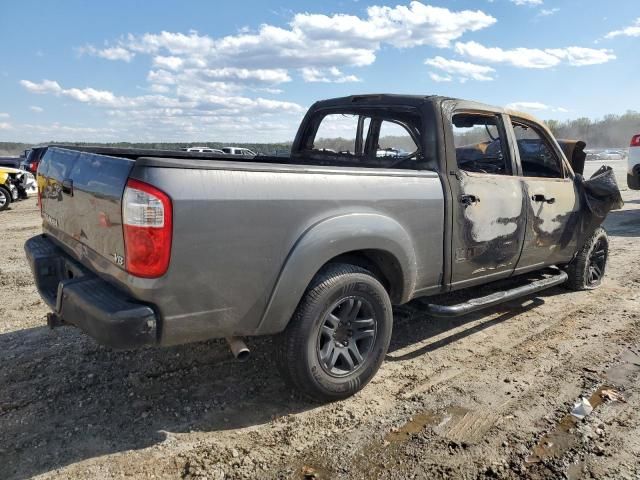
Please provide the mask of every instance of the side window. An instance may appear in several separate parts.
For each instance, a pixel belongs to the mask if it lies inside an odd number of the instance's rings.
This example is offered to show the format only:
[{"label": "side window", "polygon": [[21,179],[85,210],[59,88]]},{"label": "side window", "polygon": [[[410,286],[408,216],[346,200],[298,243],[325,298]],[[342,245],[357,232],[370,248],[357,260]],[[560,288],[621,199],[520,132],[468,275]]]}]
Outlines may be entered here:
[{"label": "side window", "polygon": [[322,119],[315,136],[312,149],[348,155],[354,155],[356,152],[356,140],[359,116],[350,114],[328,114]]},{"label": "side window", "polygon": [[454,114],[453,121],[453,132],[457,163],[459,169],[464,171],[482,173],[504,175],[511,175],[511,168],[510,159],[505,150],[506,143],[502,137],[499,117],[494,115],[470,114]]},{"label": "side window", "polygon": [[408,157],[419,149],[415,142],[407,129],[401,125],[390,121],[384,121],[381,123],[376,152],[376,157],[385,157],[397,158]]},{"label": "side window", "polygon": [[557,155],[543,134],[531,125],[514,120],[512,123],[516,139],[524,177],[562,178],[565,176],[561,160]]}]

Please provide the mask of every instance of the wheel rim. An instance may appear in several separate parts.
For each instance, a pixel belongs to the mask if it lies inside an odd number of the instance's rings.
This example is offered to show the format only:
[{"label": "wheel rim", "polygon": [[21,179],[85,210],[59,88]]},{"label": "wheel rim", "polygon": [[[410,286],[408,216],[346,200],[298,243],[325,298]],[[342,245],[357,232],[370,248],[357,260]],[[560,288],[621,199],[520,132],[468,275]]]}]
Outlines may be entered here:
[{"label": "wheel rim", "polygon": [[340,377],[348,375],[360,369],[367,361],[373,348],[377,331],[377,321],[374,310],[370,302],[361,296],[350,296],[340,300],[333,305],[325,316],[321,324],[316,344],[316,351],[319,362],[325,372],[334,377]]},{"label": "wheel rim", "polygon": [[600,238],[595,245],[589,256],[589,262],[587,274],[587,281],[588,285],[593,286],[598,284],[601,282],[604,275],[607,257],[607,245],[604,239]]},{"label": "wheel rim", "polygon": [[0,191],[0,207],[4,207],[8,200],[6,195],[4,191],[1,188]]}]

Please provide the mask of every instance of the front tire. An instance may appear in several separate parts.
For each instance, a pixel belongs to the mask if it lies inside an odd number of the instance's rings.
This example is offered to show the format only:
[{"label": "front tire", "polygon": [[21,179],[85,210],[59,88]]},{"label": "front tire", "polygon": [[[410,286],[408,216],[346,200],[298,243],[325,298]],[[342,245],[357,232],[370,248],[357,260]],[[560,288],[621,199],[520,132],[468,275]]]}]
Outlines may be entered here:
[{"label": "front tire", "polygon": [[285,331],[277,336],[275,342],[277,365],[284,379],[293,387],[312,399],[319,401],[333,401],[349,397],[364,387],[377,372],[387,351],[391,337],[393,317],[390,299],[385,289],[372,273],[362,268],[347,264],[329,264],[314,277]]},{"label": "front tire", "polygon": [[569,278],[566,284],[569,289],[576,290],[587,290],[594,289],[600,286],[604,277],[608,258],[609,246],[608,236],[604,228],[599,227],[585,243],[574,259],[568,266],[566,270]]},{"label": "front tire", "polygon": [[9,206],[11,203],[11,194],[8,189],[2,186],[0,186],[0,211],[6,210]]}]

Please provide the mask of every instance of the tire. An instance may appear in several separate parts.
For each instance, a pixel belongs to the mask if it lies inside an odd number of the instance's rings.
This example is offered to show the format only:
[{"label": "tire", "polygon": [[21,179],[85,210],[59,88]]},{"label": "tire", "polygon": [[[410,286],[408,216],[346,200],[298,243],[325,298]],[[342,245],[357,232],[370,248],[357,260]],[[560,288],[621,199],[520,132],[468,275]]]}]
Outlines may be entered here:
[{"label": "tire", "polygon": [[600,286],[604,277],[608,257],[609,243],[607,234],[604,228],[599,227],[595,231],[587,240],[572,262],[568,266],[566,270],[569,278],[565,285],[570,289],[575,290],[589,290],[594,289]]},{"label": "tire", "polygon": [[627,182],[628,188],[635,190],[640,190],[640,174],[627,174]]},{"label": "tire", "polygon": [[391,303],[387,291],[370,271],[348,264],[329,264],[315,276],[300,302],[287,328],[275,338],[276,363],[283,377],[288,384],[311,399],[322,402],[347,398],[363,388],[377,372],[386,354],[391,337],[393,319]]},{"label": "tire", "polygon": [[9,190],[2,186],[0,186],[0,211],[6,210],[9,206],[11,203],[11,195],[9,191]]}]

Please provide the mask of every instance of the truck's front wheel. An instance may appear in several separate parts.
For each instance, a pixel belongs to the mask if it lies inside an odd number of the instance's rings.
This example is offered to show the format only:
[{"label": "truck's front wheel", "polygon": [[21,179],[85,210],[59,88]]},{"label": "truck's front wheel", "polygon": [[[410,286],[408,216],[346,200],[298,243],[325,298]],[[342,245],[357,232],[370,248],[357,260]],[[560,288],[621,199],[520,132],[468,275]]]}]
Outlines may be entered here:
[{"label": "truck's front wheel", "polygon": [[365,386],[377,372],[387,351],[391,336],[393,316],[389,296],[381,283],[368,270],[348,264],[330,264],[314,277],[286,330],[276,338],[277,364],[286,381],[311,398],[321,401],[330,401],[349,397]]},{"label": "truck's front wheel", "polygon": [[585,243],[572,262],[568,266],[566,271],[569,277],[566,286],[573,290],[587,290],[599,287],[604,277],[608,258],[609,244],[608,237],[605,230],[599,226]]}]

